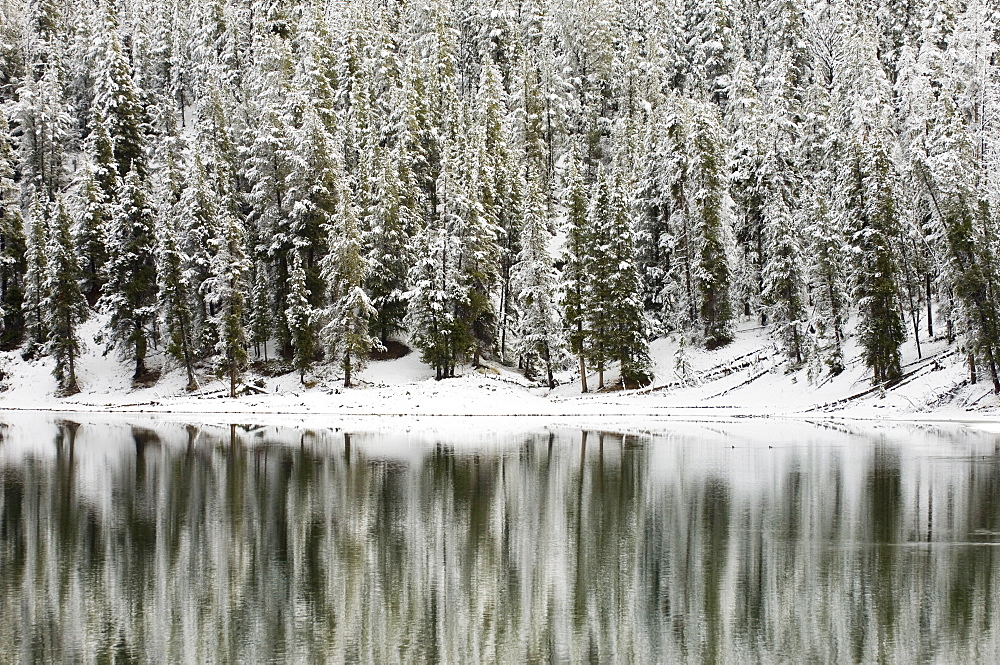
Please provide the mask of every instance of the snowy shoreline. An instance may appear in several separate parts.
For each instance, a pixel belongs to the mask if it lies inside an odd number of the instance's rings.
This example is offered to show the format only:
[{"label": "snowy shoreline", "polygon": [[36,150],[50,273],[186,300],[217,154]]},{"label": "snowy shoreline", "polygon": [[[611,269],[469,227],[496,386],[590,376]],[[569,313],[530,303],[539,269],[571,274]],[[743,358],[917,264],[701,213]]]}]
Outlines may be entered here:
[{"label": "snowy shoreline", "polygon": [[[712,420],[775,418],[831,422],[837,420],[1000,424],[1000,404],[987,383],[969,385],[964,362],[945,342],[924,343],[925,353],[918,358],[911,344],[904,346],[905,379],[886,389],[873,388],[858,349],[849,347],[845,371],[835,377],[811,373],[807,367],[791,370],[763,329],[744,329],[729,346],[713,351],[684,349],[687,374],[680,376],[676,370],[677,342],[658,338],[650,345],[656,378],[651,386],[639,390],[581,393],[578,378],[568,371],[558,377],[560,383],[553,391],[529,380],[514,369],[493,363],[451,379],[434,381],[433,371],[414,353],[392,360],[372,362],[359,377],[361,386],[345,390],[329,368],[307,376],[307,387],[295,372],[277,376],[247,375],[252,394],[229,399],[225,382],[205,374],[199,391],[187,393],[182,369],[166,366],[153,386],[132,387],[129,364],[110,354],[103,354],[98,344],[89,345],[79,363],[81,393],[59,398],[50,359],[26,360],[14,351],[0,355],[3,391],[0,395],[0,413],[36,412],[117,416],[154,415],[172,420],[215,421],[238,418],[270,423],[310,421],[383,419],[395,424],[414,419],[468,417],[536,420],[542,423],[573,422],[626,422],[631,426],[662,420]],[[99,321],[89,322],[91,336],[98,332]],[[609,385],[618,378],[613,369],[606,374]]]}]

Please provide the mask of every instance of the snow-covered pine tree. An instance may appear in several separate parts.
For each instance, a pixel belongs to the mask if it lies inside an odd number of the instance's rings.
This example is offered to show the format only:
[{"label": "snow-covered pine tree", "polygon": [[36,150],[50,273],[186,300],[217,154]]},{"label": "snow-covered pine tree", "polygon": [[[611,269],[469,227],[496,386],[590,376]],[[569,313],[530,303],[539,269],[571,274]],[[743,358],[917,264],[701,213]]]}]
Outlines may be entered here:
[{"label": "snow-covered pine tree", "polygon": [[30,207],[26,261],[24,298],[22,309],[25,325],[27,346],[25,350],[26,354],[32,356],[42,352],[44,345],[49,338],[45,308],[47,293],[49,218],[50,213],[48,205],[42,201],[37,192],[33,192]]},{"label": "snow-covered pine tree", "polygon": [[109,4],[103,4],[101,9],[102,32],[99,47],[101,51],[95,74],[94,93],[94,106],[96,113],[106,124],[108,133],[112,138],[113,154],[118,175],[123,179],[131,170],[138,170],[144,177],[146,169],[144,114],[141,101],[142,95],[133,78],[132,67],[124,52],[115,11]]},{"label": "snow-covered pine tree", "polygon": [[187,379],[187,390],[191,391],[198,387],[194,372],[195,350],[195,334],[192,301],[193,292],[189,273],[185,268],[189,259],[182,250],[173,207],[167,204],[161,212],[156,229],[157,238],[156,253],[159,311],[168,339],[165,351],[184,366]]},{"label": "snow-covered pine tree", "polygon": [[73,119],[64,97],[59,71],[60,65],[53,50],[49,62],[39,66],[43,76],[37,80],[29,79],[18,91],[18,102],[14,108],[15,131],[19,136],[20,168],[24,185],[33,187],[45,201],[52,201],[65,184],[64,167],[64,154],[71,138]]},{"label": "snow-covered pine tree", "polygon": [[107,237],[110,214],[110,208],[96,176],[96,168],[92,163],[86,162],[81,172],[77,192],[77,206],[79,210],[75,232],[76,242],[80,256],[80,263],[82,287],[90,305],[96,304],[105,281],[105,265],[108,257],[107,244]]},{"label": "snow-covered pine tree", "polygon": [[306,272],[299,248],[294,248],[289,251],[288,265],[289,269],[287,296],[284,308],[284,315],[286,319],[293,352],[292,362],[295,369],[299,372],[300,382],[304,384],[306,371],[310,369],[315,359],[316,351],[315,311],[310,303]]},{"label": "snow-covered pine tree", "polygon": [[434,368],[437,381],[450,376],[455,322],[453,299],[458,289],[457,275],[452,254],[454,249],[441,218],[434,216],[415,238],[415,262],[410,272],[411,289],[408,295],[408,304],[405,322],[413,345],[421,351],[422,360]]},{"label": "snow-covered pine tree", "polygon": [[570,352],[578,358],[582,392],[588,392],[586,363],[588,341],[587,314],[589,307],[589,275],[587,266],[592,232],[588,210],[588,196],[579,160],[574,153],[571,157],[565,189],[566,229],[566,241],[562,258],[562,306]]},{"label": "snow-covered pine tree", "polygon": [[495,335],[496,316],[491,297],[497,278],[497,258],[496,229],[484,218],[480,194],[483,134],[470,125],[466,108],[458,114],[445,143],[440,173],[434,188],[435,211],[418,239],[418,252],[425,252],[425,258],[414,266],[411,278],[414,287],[408,309],[413,341],[422,351],[427,362],[435,366],[439,379],[454,376],[457,364],[464,360],[477,365],[482,352],[491,350]]},{"label": "snow-covered pine tree", "polygon": [[241,223],[234,215],[226,212],[219,221],[220,235],[213,244],[217,247],[212,262],[212,274],[207,285],[217,330],[215,351],[217,368],[220,375],[228,378],[230,385],[230,397],[237,397],[237,386],[248,364],[247,339],[244,322],[246,301],[246,279],[250,266],[244,251],[245,240]]},{"label": "snow-covered pine tree", "polygon": [[761,99],[754,80],[753,64],[742,58],[736,65],[728,95],[728,110],[726,120],[732,139],[730,154],[732,173],[731,190],[734,201],[734,228],[738,257],[733,276],[734,293],[740,296],[745,315],[761,314],[761,294],[764,289],[763,267],[767,260],[767,249],[764,207],[767,196],[768,166],[767,128]]},{"label": "snow-covered pine tree", "polygon": [[377,175],[373,184],[371,204],[364,226],[365,232],[365,253],[372,266],[365,280],[364,291],[370,294],[375,313],[373,320],[373,330],[383,344],[393,335],[404,329],[406,309],[407,271],[413,263],[412,250],[412,239],[421,223],[421,215],[419,194],[401,145],[388,151],[376,149],[374,170]]},{"label": "snow-covered pine tree", "polygon": [[854,297],[858,308],[858,338],[864,350],[865,363],[873,372],[873,381],[880,383],[898,379],[902,372],[900,347],[907,337],[898,299],[898,256],[893,242],[898,236],[898,211],[895,197],[894,174],[887,147],[877,142],[867,146],[855,145],[851,151],[851,170],[845,194],[845,208],[854,220],[850,241],[855,253]]},{"label": "snow-covered pine tree", "polygon": [[455,360],[471,352],[471,365],[478,366],[482,355],[491,353],[496,345],[498,320],[494,299],[499,280],[500,248],[498,244],[499,230],[492,216],[487,213],[484,203],[484,178],[488,173],[486,131],[474,121],[470,108],[466,107],[455,129],[464,135],[465,139],[453,138],[446,167],[452,171],[451,188],[440,189],[442,208],[454,237],[458,244],[458,262],[464,294],[456,301],[457,320],[462,324],[459,330],[466,341],[460,341],[455,350]]},{"label": "snow-covered pine tree", "polygon": [[807,350],[805,341],[806,298],[801,241],[802,233],[798,226],[797,220],[785,198],[789,194],[781,190],[771,191],[764,209],[767,221],[766,238],[768,259],[763,271],[763,289],[762,298],[772,329],[782,343],[787,357],[797,366],[802,365]]},{"label": "snow-covered pine tree", "polygon": [[585,347],[588,359],[598,374],[598,391],[605,388],[604,376],[607,366],[615,357],[615,352],[612,328],[617,314],[612,277],[617,266],[613,264],[613,244],[619,240],[612,235],[613,219],[616,214],[615,203],[613,197],[611,176],[601,166],[598,171],[588,212],[588,223],[589,229],[585,268],[588,274],[584,315],[588,334]]},{"label": "snow-covered pine tree", "polygon": [[[291,168],[286,178],[288,214],[283,226],[285,235],[299,254],[304,272],[308,303],[315,310],[322,305],[325,288],[319,261],[328,252],[326,230],[336,206],[336,175],[337,169],[334,139],[329,134],[317,108],[303,98],[299,104],[302,110],[302,125],[293,135],[293,148],[285,157]],[[314,339],[308,342],[308,347],[314,350],[319,340]],[[305,342],[300,338],[296,344],[301,345]],[[289,306],[293,296],[289,292]],[[307,328],[315,333],[315,326]]]},{"label": "snow-covered pine tree", "polygon": [[183,258],[181,268],[191,306],[189,331],[192,350],[199,355],[211,353],[217,340],[215,327],[210,323],[214,315],[203,285],[211,277],[214,246],[219,235],[218,224],[227,201],[220,198],[209,182],[209,178],[199,155],[195,154],[189,160],[180,199],[173,211],[177,248]]},{"label": "snow-covered pine tree", "polygon": [[548,248],[551,238],[548,228],[547,207],[538,174],[531,168],[526,176],[527,184],[524,197],[520,236],[521,240],[517,263],[512,266],[512,283],[521,308],[519,350],[524,359],[525,375],[532,379],[536,360],[540,360],[544,369],[546,382],[550,389],[555,387],[553,372],[560,362],[564,352],[561,326],[556,305],[555,274]]},{"label": "snow-covered pine tree", "polygon": [[[608,275],[608,290],[611,296],[613,314],[609,323],[608,336],[613,358],[619,362],[622,384],[624,388],[647,384],[650,380],[650,360],[648,354],[647,326],[642,307],[642,297],[636,260],[635,235],[625,193],[625,175],[618,168],[610,177],[611,217],[604,222],[608,228],[608,256],[610,260]],[[596,275],[603,272],[595,268]]]},{"label": "snow-covered pine tree", "polygon": [[[248,259],[250,263],[250,291],[248,299],[248,316],[247,331],[250,344],[254,346],[255,357],[267,359],[267,346],[273,334],[273,289],[270,282],[266,257],[259,255],[255,258]],[[250,247],[255,247],[257,243],[250,243]]]},{"label": "snow-covered pine tree", "polygon": [[18,345],[24,337],[24,317],[22,309],[24,298],[24,275],[27,267],[26,260],[27,247],[20,203],[20,190],[14,179],[15,157],[5,113],[0,112],[0,318],[0,349],[9,349]]},{"label": "snow-covered pine tree", "polygon": [[76,374],[76,362],[82,347],[79,336],[79,326],[88,316],[89,308],[80,287],[80,271],[71,227],[72,221],[63,201],[60,197],[55,203],[51,232],[47,249],[48,269],[44,306],[50,338],[48,348],[55,361],[54,373],[62,394],[69,395],[79,392]]},{"label": "snow-covered pine tree", "polygon": [[[291,131],[275,101],[268,96],[260,102],[251,118],[254,122],[247,128],[247,168],[246,175],[250,189],[247,199],[249,209],[247,219],[251,227],[250,238],[256,241],[253,253],[257,274],[267,274],[274,290],[273,298],[269,298],[274,308],[271,322],[281,355],[290,357],[291,345],[284,305],[288,280],[288,252],[292,246],[286,223],[289,212],[287,178],[291,168],[286,158],[292,151]],[[255,291],[254,309],[265,301]]]},{"label": "snow-covered pine tree", "polygon": [[830,207],[829,199],[832,187],[820,173],[814,180],[806,199],[808,207],[806,211],[808,222],[805,232],[811,258],[810,282],[813,286],[815,310],[814,318],[819,347],[817,351],[822,357],[831,375],[836,376],[844,370],[844,354],[845,328],[850,309],[847,279],[847,238],[844,229]]},{"label": "snow-covered pine tree", "polygon": [[700,103],[693,111],[690,142],[693,182],[688,185],[691,200],[687,207],[693,212],[698,247],[694,275],[698,296],[698,317],[703,330],[705,347],[711,350],[728,344],[733,338],[733,314],[730,297],[730,272],[727,248],[727,236],[731,222],[728,191],[728,174],[726,170],[724,136],[715,109]]},{"label": "snow-covered pine tree", "polygon": [[329,305],[324,317],[327,321],[321,333],[328,359],[338,363],[343,373],[345,387],[351,387],[354,375],[363,369],[368,356],[377,340],[373,339],[369,331],[369,323],[377,313],[363,287],[369,268],[363,252],[356,206],[344,181],[345,175],[341,172],[337,178],[335,215],[328,227],[330,252],[321,263],[322,274],[326,282]]},{"label": "snow-covered pine tree", "polygon": [[122,346],[122,352],[135,362],[134,380],[142,380],[147,373],[146,358],[156,316],[157,283],[155,257],[155,215],[148,201],[147,185],[139,169],[132,169],[121,183],[120,202],[111,221],[108,243],[109,257],[106,270],[107,280],[99,306],[111,315],[110,322],[112,341]]},{"label": "snow-covered pine tree", "polygon": [[866,364],[872,370],[874,383],[896,380],[901,374],[901,346],[906,336],[898,295],[899,259],[896,243],[899,233],[898,177],[891,156],[894,141],[891,111],[891,88],[878,60],[871,27],[860,15],[856,25],[844,26],[845,40],[843,59],[837,64],[835,96],[839,129],[846,137],[839,170],[842,175],[838,196],[842,224],[848,230],[853,262],[853,297],[858,309],[857,330]]},{"label": "snow-covered pine tree", "polygon": [[685,50],[688,67],[684,81],[684,88],[693,96],[702,95],[721,105],[726,103],[728,86],[734,65],[733,61],[740,49],[734,25],[736,11],[733,0],[690,0],[683,3],[686,33],[689,37]]},{"label": "snow-covered pine tree", "polygon": [[[486,223],[496,229],[499,261],[499,303],[497,327],[500,355],[502,359],[506,352],[507,332],[513,313],[511,280],[513,264],[517,261],[519,248],[518,227],[519,190],[522,178],[517,173],[516,153],[513,149],[513,135],[507,124],[507,101],[500,69],[487,56],[481,71],[476,103],[475,121],[483,130],[483,156],[481,166],[481,199]],[[529,168],[539,175],[546,162],[538,158],[530,160],[532,164]]]}]

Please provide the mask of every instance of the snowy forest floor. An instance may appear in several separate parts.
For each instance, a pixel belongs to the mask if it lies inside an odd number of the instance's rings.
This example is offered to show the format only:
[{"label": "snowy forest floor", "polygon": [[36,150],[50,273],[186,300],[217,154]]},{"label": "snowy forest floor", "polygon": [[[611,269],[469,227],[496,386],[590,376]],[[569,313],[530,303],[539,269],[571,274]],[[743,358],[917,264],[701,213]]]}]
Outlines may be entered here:
[{"label": "snowy forest floor", "polygon": [[[250,370],[245,379],[256,391],[233,400],[227,396],[229,385],[206,372],[199,375],[200,389],[186,393],[183,369],[171,363],[164,367],[158,380],[149,387],[132,387],[132,367],[93,339],[104,322],[99,318],[88,323],[83,333],[87,349],[77,364],[81,392],[70,397],[57,397],[51,359],[24,360],[18,352],[0,353],[0,409],[78,412],[153,413],[180,415],[243,414],[271,420],[284,416],[347,417],[402,416],[523,416],[617,420],[670,417],[687,419],[778,416],[816,419],[843,418],[1000,422],[1000,405],[987,380],[970,385],[964,356],[941,340],[922,342],[922,359],[911,339],[904,347],[904,378],[890,389],[874,389],[853,339],[846,349],[846,369],[840,376],[811,379],[807,367],[793,372],[771,338],[751,321],[743,322],[732,344],[714,351],[687,348],[687,376],[677,373],[677,341],[658,338],[650,347],[656,379],[644,389],[581,394],[578,377],[569,372],[558,375],[560,383],[553,391],[528,381],[514,369],[491,363],[482,369],[461,368],[462,377],[435,382],[432,369],[421,362],[416,352],[394,360],[372,361],[361,374],[358,387],[343,389],[340,377],[329,367],[305,376],[310,387],[303,386],[296,372],[267,377]],[[150,366],[162,366],[163,354],[150,357]],[[616,379],[613,370],[605,376],[609,383]],[[596,376],[590,376],[591,388],[597,384]]]}]

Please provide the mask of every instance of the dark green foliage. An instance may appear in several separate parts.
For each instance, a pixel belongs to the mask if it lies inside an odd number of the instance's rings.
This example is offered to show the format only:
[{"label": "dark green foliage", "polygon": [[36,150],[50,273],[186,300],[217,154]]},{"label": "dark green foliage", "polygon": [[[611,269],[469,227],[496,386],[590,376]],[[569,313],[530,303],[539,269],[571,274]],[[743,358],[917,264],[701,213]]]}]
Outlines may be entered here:
[{"label": "dark green foliage", "polygon": [[87,302],[80,288],[81,276],[71,229],[71,221],[63,202],[58,200],[52,222],[51,238],[48,247],[48,264],[46,312],[48,318],[47,325],[51,338],[48,348],[55,361],[54,373],[63,394],[73,394],[79,391],[76,375],[75,363],[81,352],[81,344],[78,332],[79,326],[86,318],[89,312]]},{"label": "dark green foliage", "polygon": [[995,392],[1000,394],[1000,373],[997,368],[1000,354],[1000,289],[997,259],[994,250],[996,224],[985,201],[973,208],[965,196],[956,196],[948,203],[943,220],[947,245],[949,264],[955,296],[962,302],[967,313],[972,345],[976,354],[989,369]]},{"label": "dark green foliage", "polygon": [[563,290],[562,306],[570,350],[579,359],[582,391],[587,393],[586,354],[586,345],[588,333],[586,316],[587,308],[586,301],[589,284],[587,265],[588,248],[591,243],[592,232],[588,210],[587,193],[579,162],[575,157],[570,165],[566,199],[567,237],[564,251],[562,276]]},{"label": "dark green foliage", "polygon": [[694,159],[700,176],[700,189],[695,196],[698,206],[699,214],[696,220],[701,242],[696,278],[699,296],[698,312],[703,329],[705,347],[710,350],[726,345],[733,339],[732,324],[733,315],[730,298],[730,271],[725,245],[724,199],[727,188],[723,148],[718,125],[703,111],[695,115],[693,134]]},{"label": "dark green foliage", "polygon": [[854,291],[859,316],[858,329],[859,340],[863,346],[866,365],[871,369],[875,383],[897,380],[902,373],[900,348],[906,336],[898,295],[898,258],[892,242],[898,235],[898,215],[893,186],[893,175],[888,155],[881,145],[868,148],[854,147],[850,189],[847,193],[847,209],[853,217],[852,243],[858,263]]},{"label": "dark green foliage", "polygon": [[294,249],[289,252],[289,273],[287,289],[288,295],[285,307],[285,313],[293,351],[293,365],[300,375],[300,380],[304,383],[305,372],[313,365],[317,350],[317,338],[314,323],[314,308],[310,305],[305,270],[299,249]]},{"label": "dark green foliage", "polygon": [[167,336],[167,353],[184,366],[187,377],[187,390],[194,390],[197,385],[193,370],[194,357],[194,346],[193,342],[194,328],[191,303],[192,298],[191,287],[188,275],[184,269],[185,258],[179,247],[178,236],[174,221],[168,212],[166,217],[160,220],[158,232],[157,253],[158,293],[160,310]]},{"label": "dark green foliage", "polygon": [[[104,124],[110,137],[113,155],[118,176],[123,178],[134,169],[144,176],[146,172],[144,118],[140,92],[134,82],[132,67],[124,52],[118,26],[112,8],[105,8],[103,26],[104,50],[99,60],[95,83],[94,104],[99,118],[97,125]],[[98,156],[104,150],[104,146],[98,146]]]},{"label": "dark green foliage", "polygon": [[625,385],[649,382],[649,363],[646,334],[646,326],[643,314],[639,281],[635,261],[634,235],[621,190],[621,180],[610,174],[600,173],[589,214],[591,234],[587,248],[587,270],[589,277],[585,311],[588,333],[587,346],[589,359],[599,374],[598,390],[604,387],[604,373],[607,363],[618,360]]},{"label": "dark green foliage", "polygon": [[229,378],[231,397],[237,397],[237,385],[248,363],[247,340],[244,321],[246,311],[246,278],[249,271],[249,264],[244,251],[244,238],[241,224],[234,216],[226,214],[221,220],[221,236],[216,243],[216,250],[212,265],[212,276],[209,284],[210,300],[216,312],[217,342],[215,347],[219,375]]},{"label": "dark green foliage", "polygon": [[91,305],[96,304],[105,282],[105,268],[108,257],[107,239],[109,228],[110,208],[105,190],[101,186],[97,176],[97,169],[88,164],[82,176],[78,196],[80,212],[76,228],[76,244],[79,250],[82,286],[85,295]]},{"label": "dark green foliage", "polygon": [[10,143],[7,122],[4,114],[0,112],[0,315],[2,319],[0,331],[0,348],[5,350],[15,347],[24,339],[24,319],[22,310],[24,298],[23,278],[27,267],[26,260],[27,248],[22,215],[19,202],[20,194],[14,179],[14,153]]},{"label": "dark green foliage", "polygon": [[140,379],[148,372],[145,362],[157,313],[157,277],[155,259],[155,216],[148,203],[145,182],[138,171],[130,171],[122,184],[121,202],[112,221],[108,247],[107,282],[99,305],[111,315],[110,322],[113,341],[123,346],[123,352],[135,362],[134,379]]}]

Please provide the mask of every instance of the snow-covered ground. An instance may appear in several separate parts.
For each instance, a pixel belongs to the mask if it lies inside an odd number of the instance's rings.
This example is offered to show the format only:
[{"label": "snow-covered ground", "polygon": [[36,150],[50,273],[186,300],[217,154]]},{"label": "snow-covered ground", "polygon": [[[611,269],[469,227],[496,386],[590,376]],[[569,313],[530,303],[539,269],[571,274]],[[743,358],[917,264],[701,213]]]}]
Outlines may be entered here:
[{"label": "snow-covered ground", "polygon": [[[856,345],[847,347],[847,368],[839,377],[810,378],[807,368],[792,372],[765,331],[745,322],[731,345],[713,352],[686,347],[687,373],[681,377],[677,370],[677,342],[666,338],[654,341],[650,349],[656,377],[652,386],[638,390],[580,394],[579,379],[567,371],[554,391],[531,383],[515,370],[496,365],[476,370],[467,367],[459,378],[435,382],[432,370],[420,361],[417,352],[395,360],[372,362],[360,375],[361,386],[346,390],[330,367],[307,377],[307,388],[295,373],[270,378],[249,373],[246,381],[261,386],[260,393],[231,399],[226,396],[228,385],[208,374],[200,375],[201,389],[187,394],[182,369],[168,363],[155,385],[134,389],[130,378],[132,368],[94,340],[102,321],[94,319],[83,331],[87,351],[77,364],[81,393],[67,398],[57,397],[51,358],[25,362],[17,352],[0,354],[2,378],[1,409],[126,413],[156,413],[173,415],[254,414],[256,420],[306,421],[328,417],[525,416],[628,421],[637,417],[719,418],[777,416],[825,419],[841,417],[1000,422],[1000,406],[987,381],[970,386],[963,358],[941,341],[923,342],[921,360],[912,341],[904,346],[905,379],[889,390],[873,390]],[[152,367],[163,363],[162,355],[150,358]],[[614,381],[613,370],[605,378]]]}]

